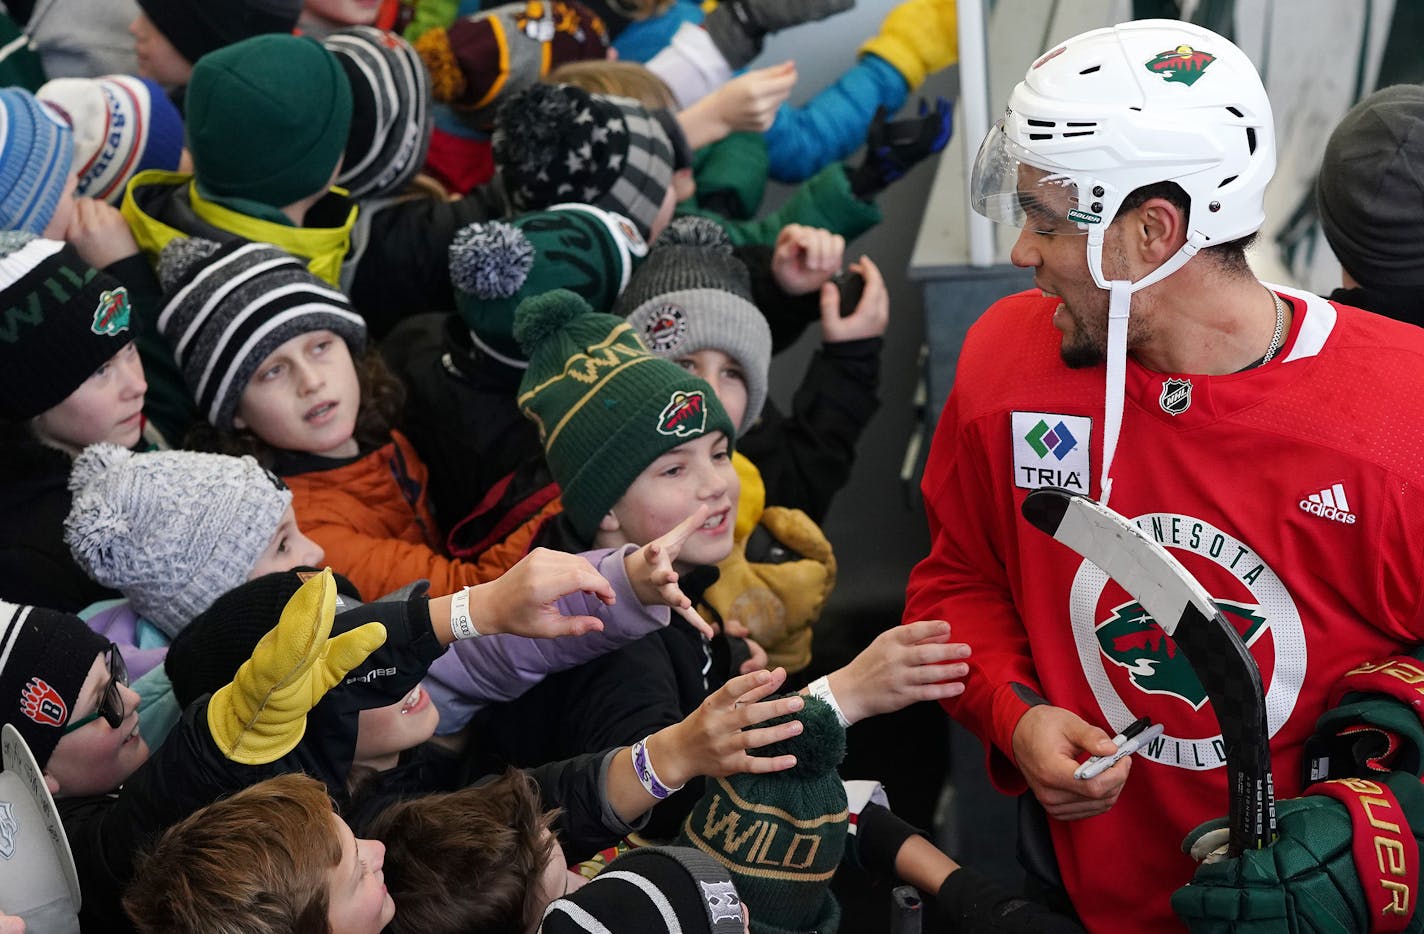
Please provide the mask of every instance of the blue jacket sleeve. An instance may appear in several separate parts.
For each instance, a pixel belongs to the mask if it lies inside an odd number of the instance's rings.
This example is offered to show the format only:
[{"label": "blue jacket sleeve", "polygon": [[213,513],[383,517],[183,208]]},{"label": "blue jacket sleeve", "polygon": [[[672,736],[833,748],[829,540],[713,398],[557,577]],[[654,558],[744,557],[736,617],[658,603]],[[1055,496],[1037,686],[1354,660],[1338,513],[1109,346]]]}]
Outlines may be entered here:
[{"label": "blue jacket sleeve", "polygon": [[809,178],[829,163],[845,158],[861,146],[877,108],[882,105],[892,114],[902,106],[908,94],[908,85],[899,71],[877,55],[866,53],[835,82],[799,108],[782,104],[772,127],[766,133],[771,165],[771,177],[781,182],[799,182]]}]

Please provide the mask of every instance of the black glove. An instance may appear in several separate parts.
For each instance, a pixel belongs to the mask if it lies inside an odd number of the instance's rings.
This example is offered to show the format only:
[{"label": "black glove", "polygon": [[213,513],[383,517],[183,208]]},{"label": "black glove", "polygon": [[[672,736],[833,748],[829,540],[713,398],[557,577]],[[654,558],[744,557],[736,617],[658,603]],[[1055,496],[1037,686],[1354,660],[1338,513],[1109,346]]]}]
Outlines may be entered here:
[{"label": "black glove", "polygon": [[942,930],[956,934],[1010,934],[1017,931],[1023,934],[1084,934],[1084,928],[1070,918],[1052,911],[1038,903],[1013,893],[985,874],[966,866],[962,866],[947,877],[936,896],[936,917],[942,926]]},{"label": "black glove", "polygon": [[952,136],[952,108],[947,100],[939,97],[932,112],[926,101],[921,98],[917,116],[888,121],[885,106],[878,108],[867,134],[865,159],[859,167],[849,171],[852,192],[861,200],[867,201],[901,177],[922,160],[942,150]]}]

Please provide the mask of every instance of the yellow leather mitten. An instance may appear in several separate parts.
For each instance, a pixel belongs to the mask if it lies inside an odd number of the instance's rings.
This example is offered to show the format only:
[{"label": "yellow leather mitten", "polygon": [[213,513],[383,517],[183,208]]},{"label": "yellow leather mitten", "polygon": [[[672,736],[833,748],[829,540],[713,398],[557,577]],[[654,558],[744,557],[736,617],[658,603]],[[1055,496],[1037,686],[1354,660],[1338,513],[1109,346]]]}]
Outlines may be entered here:
[{"label": "yellow leather mitten", "polygon": [[305,734],[306,716],[327,691],[385,641],[386,629],[378,622],[368,623],[333,639],[329,638],[335,615],[336,584],[329,568],[305,582],[287,603],[276,627],[264,636],[230,682],[211,695],[207,716],[210,733],[221,752],[231,761],[249,765],[269,764],[292,750]]},{"label": "yellow leather mitten", "polygon": [[724,620],[738,620],[750,628],[752,638],[767,651],[769,667],[783,666],[791,673],[805,668],[811,660],[812,624],[819,618],[826,600],[834,587],[837,566],[831,545],[815,522],[801,510],[774,506],[765,508],[759,522],[748,536],[737,540],[729,557],[719,564],[720,578],[704,595],[704,600]]}]

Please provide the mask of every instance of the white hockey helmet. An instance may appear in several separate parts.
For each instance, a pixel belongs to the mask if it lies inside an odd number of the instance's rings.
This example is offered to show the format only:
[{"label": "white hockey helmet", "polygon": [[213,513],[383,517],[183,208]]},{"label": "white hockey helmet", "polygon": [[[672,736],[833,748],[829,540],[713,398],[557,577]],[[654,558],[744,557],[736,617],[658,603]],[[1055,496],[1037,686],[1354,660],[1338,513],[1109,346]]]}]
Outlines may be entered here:
[{"label": "white hockey helmet", "polygon": [[[975,161],[971,185],[971,206],[991,220],[1064,234],[1079,233],[1099,242],[1127,195],[1144,185],[1175,181],[1189,197],[1188,238],[1192,251],[1252,234],[1264,221],[1264,193],[1275,167],[1275,140],[1270,104],[1256,68],[1238,47],[1210,30],[1177,20],[1142,20],[1087,32],[1064,42],[1036,60],[1010,96],[1006,112],[988,134]],[[1099,287],[1108,287],[1098,263],[1090,263]]]}]

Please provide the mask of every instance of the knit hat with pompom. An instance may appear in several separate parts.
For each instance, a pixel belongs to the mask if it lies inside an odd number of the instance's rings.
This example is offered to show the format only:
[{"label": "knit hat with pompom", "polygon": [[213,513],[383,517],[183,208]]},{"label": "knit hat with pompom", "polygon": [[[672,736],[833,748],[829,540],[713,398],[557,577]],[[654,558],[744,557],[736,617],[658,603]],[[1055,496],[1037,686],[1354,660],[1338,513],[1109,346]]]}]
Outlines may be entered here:
[{"label": "knit hat with pompom", "polygon": [[673,146],[659,121],[646,109],[631,99],[595,95],[569,85],[537,85],[507,99],[499,109],[492,144],[493,159],[517,208],[531,210],[567,202],[582,202],[626,215],[636,223],[645,240],[651,237],[652,227],[672,181],[674,158]]},{"label": "knit hat with pompom", "polygon": [[460,230],[449,248],[450,274],[456,289],[456,307],[478,346],[496,359],[521,369],[528,364],[513,337],[514,312],[524,299],[558,288],[568,289],[586,300],[595,311],[607,311],[628,282],[635,267],[647,254],[647,246],[637,228],[626,217],[588,205],[565,204],[499,221],[473,223]]},{"label": "knit hat with pompom", "polygon": [[568,290],[560,289],[524,301],[515,313],[514,334],[530,362],[520,386],[518,401],[521,411],[537,425],[551,471],[560,486],[564,509],[579,536],[590,543],[601,519],[650,463],[666,452],[693,439],[718,430],[734,440],[734,427],[709,385],[672,362],[650,355],[626,320],[592,311],[585,300]]},{"label": "knit hat with pompom", "polygon": [[766,398],[772,343],[771,327],[753,301],[749,271],[735,255],[726,233],[714,220],[690,216],[675,219],[656,241],[648,257],[614,306],[614,313],[626,317],[653,354],[675,360],[706,349],[722,351],[741,367],[747,389],[747,406],[737,431],[744,433],[758,418]]},{"label": "knit hat with pompom", "polygon": [[76,457],[68,482],[74,498],[65,525],[65,538],[77,563],[93,579],[126,595],[135,610],[172,638],[223,593],[246,581],[275,534],[293,496],[282,481],[251,458],[173,450],[137,454],[114,444],[95,444]]},{"label": "knit hat with pompom", "polygon": [[697,848],[725,866],[750,910],[752,934],[783,934],[837,931],[841,910],[829,886],[844,852],[849,825],[848,804],[844,786],[836,770],[845,753],[845,732],[833,710],[817,697],[807,696],[801,712],[769,720],[759,726],[770,726],[792,719],[800,719],[804,728],[800,734],[762,748],[760,756],[796,755],[797,765],[785,771],[762,774],[740,774],[712,780],[684,824],[676,843]]}]

